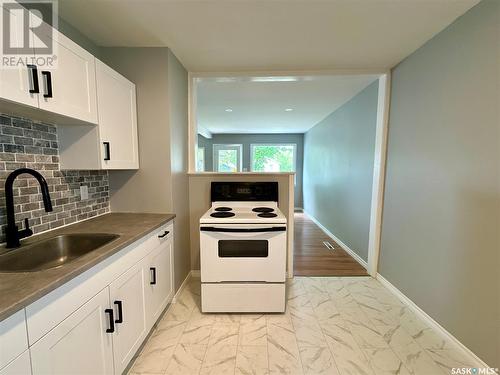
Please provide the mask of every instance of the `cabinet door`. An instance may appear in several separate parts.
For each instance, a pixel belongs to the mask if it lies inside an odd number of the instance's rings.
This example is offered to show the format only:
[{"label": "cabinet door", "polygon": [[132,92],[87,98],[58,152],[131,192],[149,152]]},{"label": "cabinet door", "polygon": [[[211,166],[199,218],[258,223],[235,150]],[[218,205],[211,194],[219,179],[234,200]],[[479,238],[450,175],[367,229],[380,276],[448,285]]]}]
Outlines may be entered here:
[{"label": "cabinet door", "polygon": [[115,374],[121,374],[128,364],[142,343],[147,334],[145,309],[144,288],[143,262],[139,262],[110,284],[110,298],[114,309],[115,321],[115,332],[113,336],[113,349],[115,369]]},{"label": "cabinet door", "polygon": [[[30,93],[30,89],[34,89],[34,79],[38,79],[36,72],[30,68],[21,63],[18,67],[12,68],[0,67],[0,98],[34,107],[38,107],[38,93]],[[19,12],[9,12],[2,8],[0,3],[0,17],[9,17],[10,21],[10,37],[12,45],[18,46],[23,45],[23,22],[22,17],[23,13]],[[3,42],[0,37],[0,43],[3,49]]]},{"label": "cabinet door", "polygon": [[59,374],[63,375],[70,374],[91,374],[96,375],[100,374],[107,375],[113,373],[112,339],[112,334],[105,331],[110,328],[109,314],[104,311],[109,308],[109,289],[105,288],[38,341],[30,348],[33,374]]},{"label": "cabinet door", "polygon": [[147,311],[148,327],[152,327],[166,306],[171,300],[173,296],[173,266],[172,261],[173,243],[172,236],[160,245],[148,256],[145,268],[146,307]]},{"label": "cabinet door", "polygon": [[31,365],[29,351],[27,350],[15,359],[5,367],[0,370],[0,375],[27,375],[31,374]]},{"label": "cabinet door", "polygon": [[102,153],[101,157],[103,169],[138,169],[139,165],[138,154],[137,122],[136,105],[136,92],[135,85],[117,72],[98,60],[96,60],[96,74],[97,94],[99,113],[99,128],[102,145]]},{"label": "cabinet door", "polygon": [[[58,36],[54,39],[57,62],[56,68],[42,70],[39,75],[40,79],[40,86],[39,107],[45,110],[91,123],[97,124],[97,109],[95,75],[95,60],[94,56],[54,29],[53,34]],[[49,92],[48,74],[50,74],[52,97],[45,97]]]},{"label": "cabinet door", "polygon": [[28,349],[28,345],[26,324],[25,311],[23,310],[19,311],[0,322],[0,368],[3,368],[8,363]]}]

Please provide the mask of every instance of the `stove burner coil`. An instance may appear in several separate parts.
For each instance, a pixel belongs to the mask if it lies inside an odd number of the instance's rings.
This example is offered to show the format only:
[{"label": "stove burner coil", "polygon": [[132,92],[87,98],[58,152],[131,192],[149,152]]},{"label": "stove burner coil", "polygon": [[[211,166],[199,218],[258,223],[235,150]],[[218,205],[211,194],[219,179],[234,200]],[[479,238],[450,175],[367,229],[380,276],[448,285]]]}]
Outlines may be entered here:
[{"label": "stove burner coil", "polygon": [[233,211],[232,210],[232,208],[228,207],[218,207],[214,209],[214,211],[221,212]]},{"label": "stove burner coil", "polygon": [[235,216],[235,214],[231,212],[215,212],[210,215],[210,216],[218,218],[228,218],[234,216]]},{"label": "stove burner coil", "polygon": [[264,212],[257,215],[259,217],[266,218],[270,218],[277,217],[278,215],[274,213],[268,212]]},{"label": "stove burner coil", "polygon": [[273,208],[267,207],[257,207],[252,209],[253,212],[268,213],[273,212],[274,210]]}]

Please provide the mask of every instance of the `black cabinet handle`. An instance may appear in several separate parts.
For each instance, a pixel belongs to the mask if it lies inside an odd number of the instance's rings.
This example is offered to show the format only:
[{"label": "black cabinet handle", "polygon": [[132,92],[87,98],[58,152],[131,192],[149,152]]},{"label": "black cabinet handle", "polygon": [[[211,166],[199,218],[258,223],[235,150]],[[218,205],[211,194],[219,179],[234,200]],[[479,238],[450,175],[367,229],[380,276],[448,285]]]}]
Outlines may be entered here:
[{"label": "black cabinet handle", "polygon": [[159,235],[158,234],[158,238],[163,238],[169,234],[170,233],[169,231],[165,231],[163,234]]},{"label": "black cabinet handle", "polygon": [[105,153],[104,160],[106,161],[110,160],[110,142],[103,142],[103,144],[105,148]]},{"label": "black cabinet handle", "polygon": [[150,267],[150,271],[152,271],[152,278],[150,282],[150,285],[156,285],[156,267]]},{"label": "black cabinet handle", "polygon": [[28,64],[27,67],[28,69],[31,73],[31,75],[33,87],[29,89],[29,93],[39,94],[39,90],[38,75],[37,66],[35,65]]},{"label": "black cabinet handle", "polygon": [[114,301],[114,304],[117,305],[118,309],[118,315],[117,319],[114,320],[115,323],[123,323],[123,306],[122,301]]},{"label": "black cabinet handle", "polygon": [[42,96],[45,98],[52,98],[52,85],[51,72],[47,71],[42,71],[42,75],[45,77],[46,87],[46,93]]},{"label": "black cabinet handle", "polygon": [[114,320],[113,315],[113,309],[104,309],[105,313],[108,314],[109,322],[109,328],[106,329],[106,333],[111,333],[115,332]]}]

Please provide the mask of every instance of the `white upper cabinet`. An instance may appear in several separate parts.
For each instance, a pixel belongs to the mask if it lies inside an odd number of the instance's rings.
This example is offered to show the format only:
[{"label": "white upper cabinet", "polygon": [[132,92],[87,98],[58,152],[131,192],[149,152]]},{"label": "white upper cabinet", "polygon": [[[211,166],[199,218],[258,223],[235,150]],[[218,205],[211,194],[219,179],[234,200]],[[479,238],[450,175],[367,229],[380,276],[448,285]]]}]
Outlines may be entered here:
[{"label": "white upper cabinet", "polygon": [[96,59],[96,73],[99,129],[101,144],[101,157],[103,169],[135,169],[139,168],[138,151],[137,122],[136,105],[136,88],[134,84],[124,77],[100,61]]},{"label": "white upper cabinet", "polygon": [[[0,67],[0,111],[58,124],[61,169],[139,169],[136,98],[136,88],[134,84],[58,31],[49,26],[31,13],[32,24],[42,23],[46,26],[40,30],[41,35],[30,34],[30,47],[33,51],[34,65],[23,65],[13,69]],[[9,15],[11,45],[23,45],[23,11],[7,13],[7,9],[1,8],[1,15]],[[37,52],[48,44],[53,47],[52,54],[43,55]],[[44,63],[37,67],[36,62]]]},{"label": "white upper cabinet", "polygon": [[95,75],[95,60],[94,56],[54,29],[53,31],[55,37],[53,41],[57,59],[57,66],[54,68],[45,68],[40,71],[40,88],[39,105],[41,109],[87,122],[96,124],[98,123]]},{"label": "white upper cabinet", "polygon": [[[20,63],[20,66],[11,69],[6,67],[0,68],[0,98],[7,100],[11,102],[19,103],[36,108],[38,107],[38,94],[39,90],[38,79],[38,73],[35,66],[26,66]],[[16,12],[11,13],[2,8],[0,3],[0,15],[5,21],[8,17],[10,21],[10,41],[11,45],[16,46],[22,45],[23,41],[23,30],[22,13]],[[0,38],[0,43],[3,49],[3,38]]]}]

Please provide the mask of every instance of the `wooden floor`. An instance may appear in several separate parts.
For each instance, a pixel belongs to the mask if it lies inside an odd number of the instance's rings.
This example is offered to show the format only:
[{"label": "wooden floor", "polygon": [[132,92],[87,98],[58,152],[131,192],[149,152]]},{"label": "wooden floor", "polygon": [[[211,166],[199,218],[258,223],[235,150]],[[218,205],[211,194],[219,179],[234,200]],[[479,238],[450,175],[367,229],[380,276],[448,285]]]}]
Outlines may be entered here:
[{"label": "wooden floor", "polygon": [[[299,276],[366,276],[367,272],[360,264],[345,251],[333,240],[329,237],[310,219],[304,213],[295,213],[294,244],[294,275]],[[322,242],[327,241],[334,247],[333,251],[328,249]]]}]

